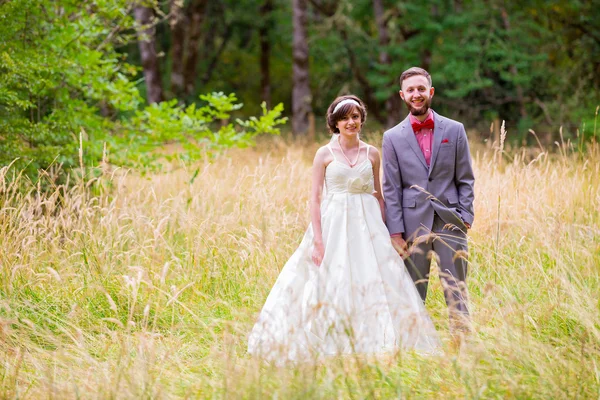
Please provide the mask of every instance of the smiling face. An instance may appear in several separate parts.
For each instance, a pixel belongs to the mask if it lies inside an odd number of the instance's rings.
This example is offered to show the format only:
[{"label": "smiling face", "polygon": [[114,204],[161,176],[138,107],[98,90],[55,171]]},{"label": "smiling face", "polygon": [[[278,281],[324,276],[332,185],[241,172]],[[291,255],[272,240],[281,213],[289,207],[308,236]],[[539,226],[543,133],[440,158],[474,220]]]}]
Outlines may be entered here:
[{"label": "smiling face", "polygon": [[413,75],[403,80],[400,95],[404,101],[412,115],[417,116],[427,116],[431,104],[431,100],[434,94],[434,89],[430,84],[426,76],[420,75]]},{"label": "smiling face", "polygon": [[340,134],[346,136],[351,136],[356,135],[360,132],[362,120],[362,116],[357,107],[353,106],[349,113],[343,116],[337,121],[336,126]]},{"label": "smiling face", "polygon": [[359,132],[367,117],[367,111],[362,101],[357,97],[353,95],[344,95],[336,98],[330,105],[327,110],[326,119],[327,125],[330,132],[336,134],[340,133],[339,125],[342,125],[340,121],[354,112],[358,112],[360,116],[358,127]]}]

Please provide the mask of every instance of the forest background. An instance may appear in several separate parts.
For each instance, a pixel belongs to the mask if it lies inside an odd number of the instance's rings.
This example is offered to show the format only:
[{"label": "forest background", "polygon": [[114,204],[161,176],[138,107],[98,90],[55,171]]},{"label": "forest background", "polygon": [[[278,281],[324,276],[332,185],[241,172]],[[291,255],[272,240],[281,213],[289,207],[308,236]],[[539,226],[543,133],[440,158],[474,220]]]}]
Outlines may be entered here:
[{"label": "forest background", "polygon": [[[118,0],[84,1],[4,0],[0,1],[0,130],[3,136],[0,157],[5,165],[18,157],[17,166],[26,167],[31,175],[56,163],[67,169],[78,165],[79,133],[85,143],[84,159],[99,161],[106,143],[113,163],[151,166],[156,157],[149,156],[166,143],[178,142],[187,149],[181,158],[198,159],[211,148],[245,145],[258,133],[278,133],[276,126],[290,120],[284,131],[299,135],[327,133],[323,118],[328,105],[338,94],[355,93],[368,105],[370,130],[382,130],[399,122],[406,113],[397,93],[399,73],[414,64],[431,71],[436,89],[435,110],[465,123],[473,139],[498,141],[501,121],[507,121],[508,141],[519,145],[537,143],[528,130],[534,129],[543,143],[550,144],[559,139],[559,127],[565,138],[590,139],[600,95],[600,8],[595,1],[564,1],[435,0],[426,2],[298,0],[291,1],[265,0],[180,0],[141,2]],[[234,123],[236,117],[267,116],[262,121]]]}]

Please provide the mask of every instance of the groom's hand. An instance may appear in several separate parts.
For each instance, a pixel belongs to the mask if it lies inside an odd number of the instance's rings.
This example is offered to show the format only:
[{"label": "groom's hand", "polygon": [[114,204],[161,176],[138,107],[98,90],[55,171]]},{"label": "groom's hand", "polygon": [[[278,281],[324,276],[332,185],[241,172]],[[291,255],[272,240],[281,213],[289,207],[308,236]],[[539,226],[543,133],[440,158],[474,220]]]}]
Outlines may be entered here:
[{"label": "groom's hand", "polygon": [[404,258],[408,257],[408,248],[407,244],[403,238],[402,235],[395,235],[391,237],[392,244],[393,246],[402,258]]}]

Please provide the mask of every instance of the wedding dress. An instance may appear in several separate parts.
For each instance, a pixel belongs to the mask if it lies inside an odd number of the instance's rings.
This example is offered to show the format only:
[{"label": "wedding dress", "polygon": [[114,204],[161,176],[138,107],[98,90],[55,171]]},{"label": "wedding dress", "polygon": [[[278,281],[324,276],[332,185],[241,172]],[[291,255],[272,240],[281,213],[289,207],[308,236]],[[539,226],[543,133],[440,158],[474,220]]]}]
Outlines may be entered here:
[{"label": "wedding dress", "polygon": [[325,251],[321,266],[317,267],[311,259],[313,248],[313,229],[309,226],[300,245],[285,265],[269,295],[248,340],[248,352],[268,360],[276,362],[316,360],[324,356],[345,354],[393,352],[400,348],[411,349],[425,353],[438,353],[440,344],[438,336],[401,258],[392,246],[388,231],[382,219],[379,202],[372,194],[374,190],[373,168],[368,158],[352,167],[338,160],[328,144],[334,159],[325,169],[325,194],[321,206],[322,233]]}]

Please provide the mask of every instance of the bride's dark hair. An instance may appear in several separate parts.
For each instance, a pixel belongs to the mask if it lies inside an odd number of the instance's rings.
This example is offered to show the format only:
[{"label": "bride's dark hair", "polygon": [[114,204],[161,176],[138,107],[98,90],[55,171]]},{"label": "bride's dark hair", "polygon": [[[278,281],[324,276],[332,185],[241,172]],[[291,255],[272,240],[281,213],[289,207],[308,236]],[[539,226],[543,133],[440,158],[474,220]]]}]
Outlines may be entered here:
[{"label": "bride's dark hair", "polygon": [[[365,106],[361,99],[354,95],[345,95],[336,98],[329,106],[327,112],[326,119],[329,131],[332,133],[339,133],[339,130],[336,126],[337,122],[349,113],[355,107],[357,108],[361,116],[361,126],[366,121],[367,111]],[[353,100],[359,104],[358,108],[355,104],[349,103],[343,105],[334,113],[333,111],[340,102],[345,100]]]}]

